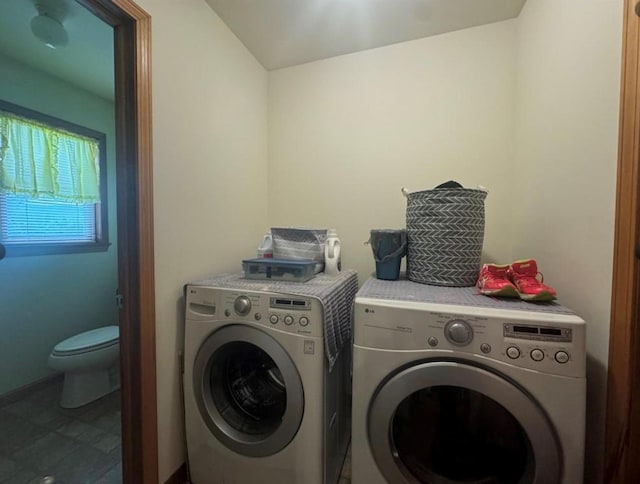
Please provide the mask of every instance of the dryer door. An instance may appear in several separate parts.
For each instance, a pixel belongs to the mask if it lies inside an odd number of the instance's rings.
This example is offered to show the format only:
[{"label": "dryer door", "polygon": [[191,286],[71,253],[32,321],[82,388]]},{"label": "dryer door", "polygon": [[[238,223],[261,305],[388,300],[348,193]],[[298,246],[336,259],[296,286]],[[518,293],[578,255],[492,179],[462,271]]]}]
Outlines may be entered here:
[{"label": "dryer door", "polygon": [[218,440],[233,451],[246,456],[260,457],[275,454],[289,444],[296,434],[302,420],[304,405],[303,386],[295,365],[287,353],[276,340],[261,330],[249,326],[237,324],[223,327],[210,335],[201,346],[194,362],[193,381],[195,396],[201,415],[208,427]]},{"label": "dryer door", "polygon": [[390,484],[420,483],[528,484],[551,484],[560,482],[562,458],[556,435],[546,415],[536,402],[520,388],[505,378],[485,369],[458,362],[435,361],[422,363],[408,368],[396,374],[380,386],[371,403],[368,418],[369,443],[378,466]]}]

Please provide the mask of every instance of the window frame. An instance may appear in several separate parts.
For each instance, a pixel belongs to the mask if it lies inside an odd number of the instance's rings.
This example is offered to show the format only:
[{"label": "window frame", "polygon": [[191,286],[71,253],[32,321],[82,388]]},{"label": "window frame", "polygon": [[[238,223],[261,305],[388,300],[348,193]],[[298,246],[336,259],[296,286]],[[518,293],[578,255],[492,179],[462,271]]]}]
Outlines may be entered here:
[{"label": "window frame", "polygon": [[94,242],[78,242],[19,244],[0,242],[6,247],[6,257],[83,253],[107,251],[110,246],[108,228],[108,203],[106,134],[71,122],[17,105],[0,99],[0,110],[8,112],[46,124],[52,127],[63,129],[69,132],[94,139],[98,142],[99,148],[100,189],[100,204],[94,204],[95,220],[95,232],[96,238]]}]

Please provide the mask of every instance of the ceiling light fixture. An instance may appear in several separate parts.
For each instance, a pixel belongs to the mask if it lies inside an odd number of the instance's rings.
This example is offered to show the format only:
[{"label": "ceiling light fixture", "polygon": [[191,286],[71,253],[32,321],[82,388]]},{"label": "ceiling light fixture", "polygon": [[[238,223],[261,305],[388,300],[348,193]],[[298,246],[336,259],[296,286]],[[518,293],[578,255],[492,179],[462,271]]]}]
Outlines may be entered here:
[{"label": "ceiling light fixture", "polygon": [[48,9],[44,3],[37,3],[36,7],[38,11],[38,15],[32,18],[30,25],[33,35],[41,41],[48,47],[54,49],[64,47],[68,44],[68,35],[62,23],[61,19],[62,15],[55,15],[53,11],[56,9]]}]

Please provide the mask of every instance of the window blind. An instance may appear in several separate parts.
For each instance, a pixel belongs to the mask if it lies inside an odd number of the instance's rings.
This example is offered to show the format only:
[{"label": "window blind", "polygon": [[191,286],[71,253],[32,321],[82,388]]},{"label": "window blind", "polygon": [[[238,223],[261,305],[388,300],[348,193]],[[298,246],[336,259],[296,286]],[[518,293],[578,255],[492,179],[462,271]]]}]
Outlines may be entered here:
[{"label": "window blind", "polygon": [[57,243],[73,243],[92,242],[96,241],[95,210],[95,205],[90,203],[86,204],[78,204],[44,197],[38,198],[30,198],[24,195],[17,195],[0,192],[0,238],[3,243],[12,244]]}]

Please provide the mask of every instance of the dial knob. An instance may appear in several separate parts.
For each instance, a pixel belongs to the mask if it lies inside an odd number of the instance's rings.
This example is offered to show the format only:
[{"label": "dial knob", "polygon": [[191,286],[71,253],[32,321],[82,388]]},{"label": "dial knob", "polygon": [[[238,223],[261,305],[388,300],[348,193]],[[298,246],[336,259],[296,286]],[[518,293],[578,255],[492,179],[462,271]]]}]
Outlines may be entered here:
[{"label": "dial knob", "polygon": [[279,320],[278,316],[275,314],[271,314],[269,318],[271,324],[277,324]]},{"label": "dial knob", "polygon": [[251,309],[251,303],[250,299],[246,296],[238,296],[234,302],[234,309],[237,314],[243,316],[247,315]]},{"label": "dial knob", "polygon": [[287,325],[291,325],[293,323],[293,319],[290,315],[286,315],[284,319],[284,323]]},{"label": "dial knob", "polygon": [[300,327],[301,326],[306,327],[309,323],[309,319],[306,317],[301,317],[299,320]]},{"label": "dial knob", "polygon": [[445,337],[453,344],[459,346],[464,346],[470,343],[473,339],[473,330],[469,324],[463,320],[451,320],[445,327]]},{"label": "dial knob", "polygon": [[564,364],[568,362],[570,358],[568,353],[564,351],[558,351],[555,355],[555,360],[559,363]]}]

